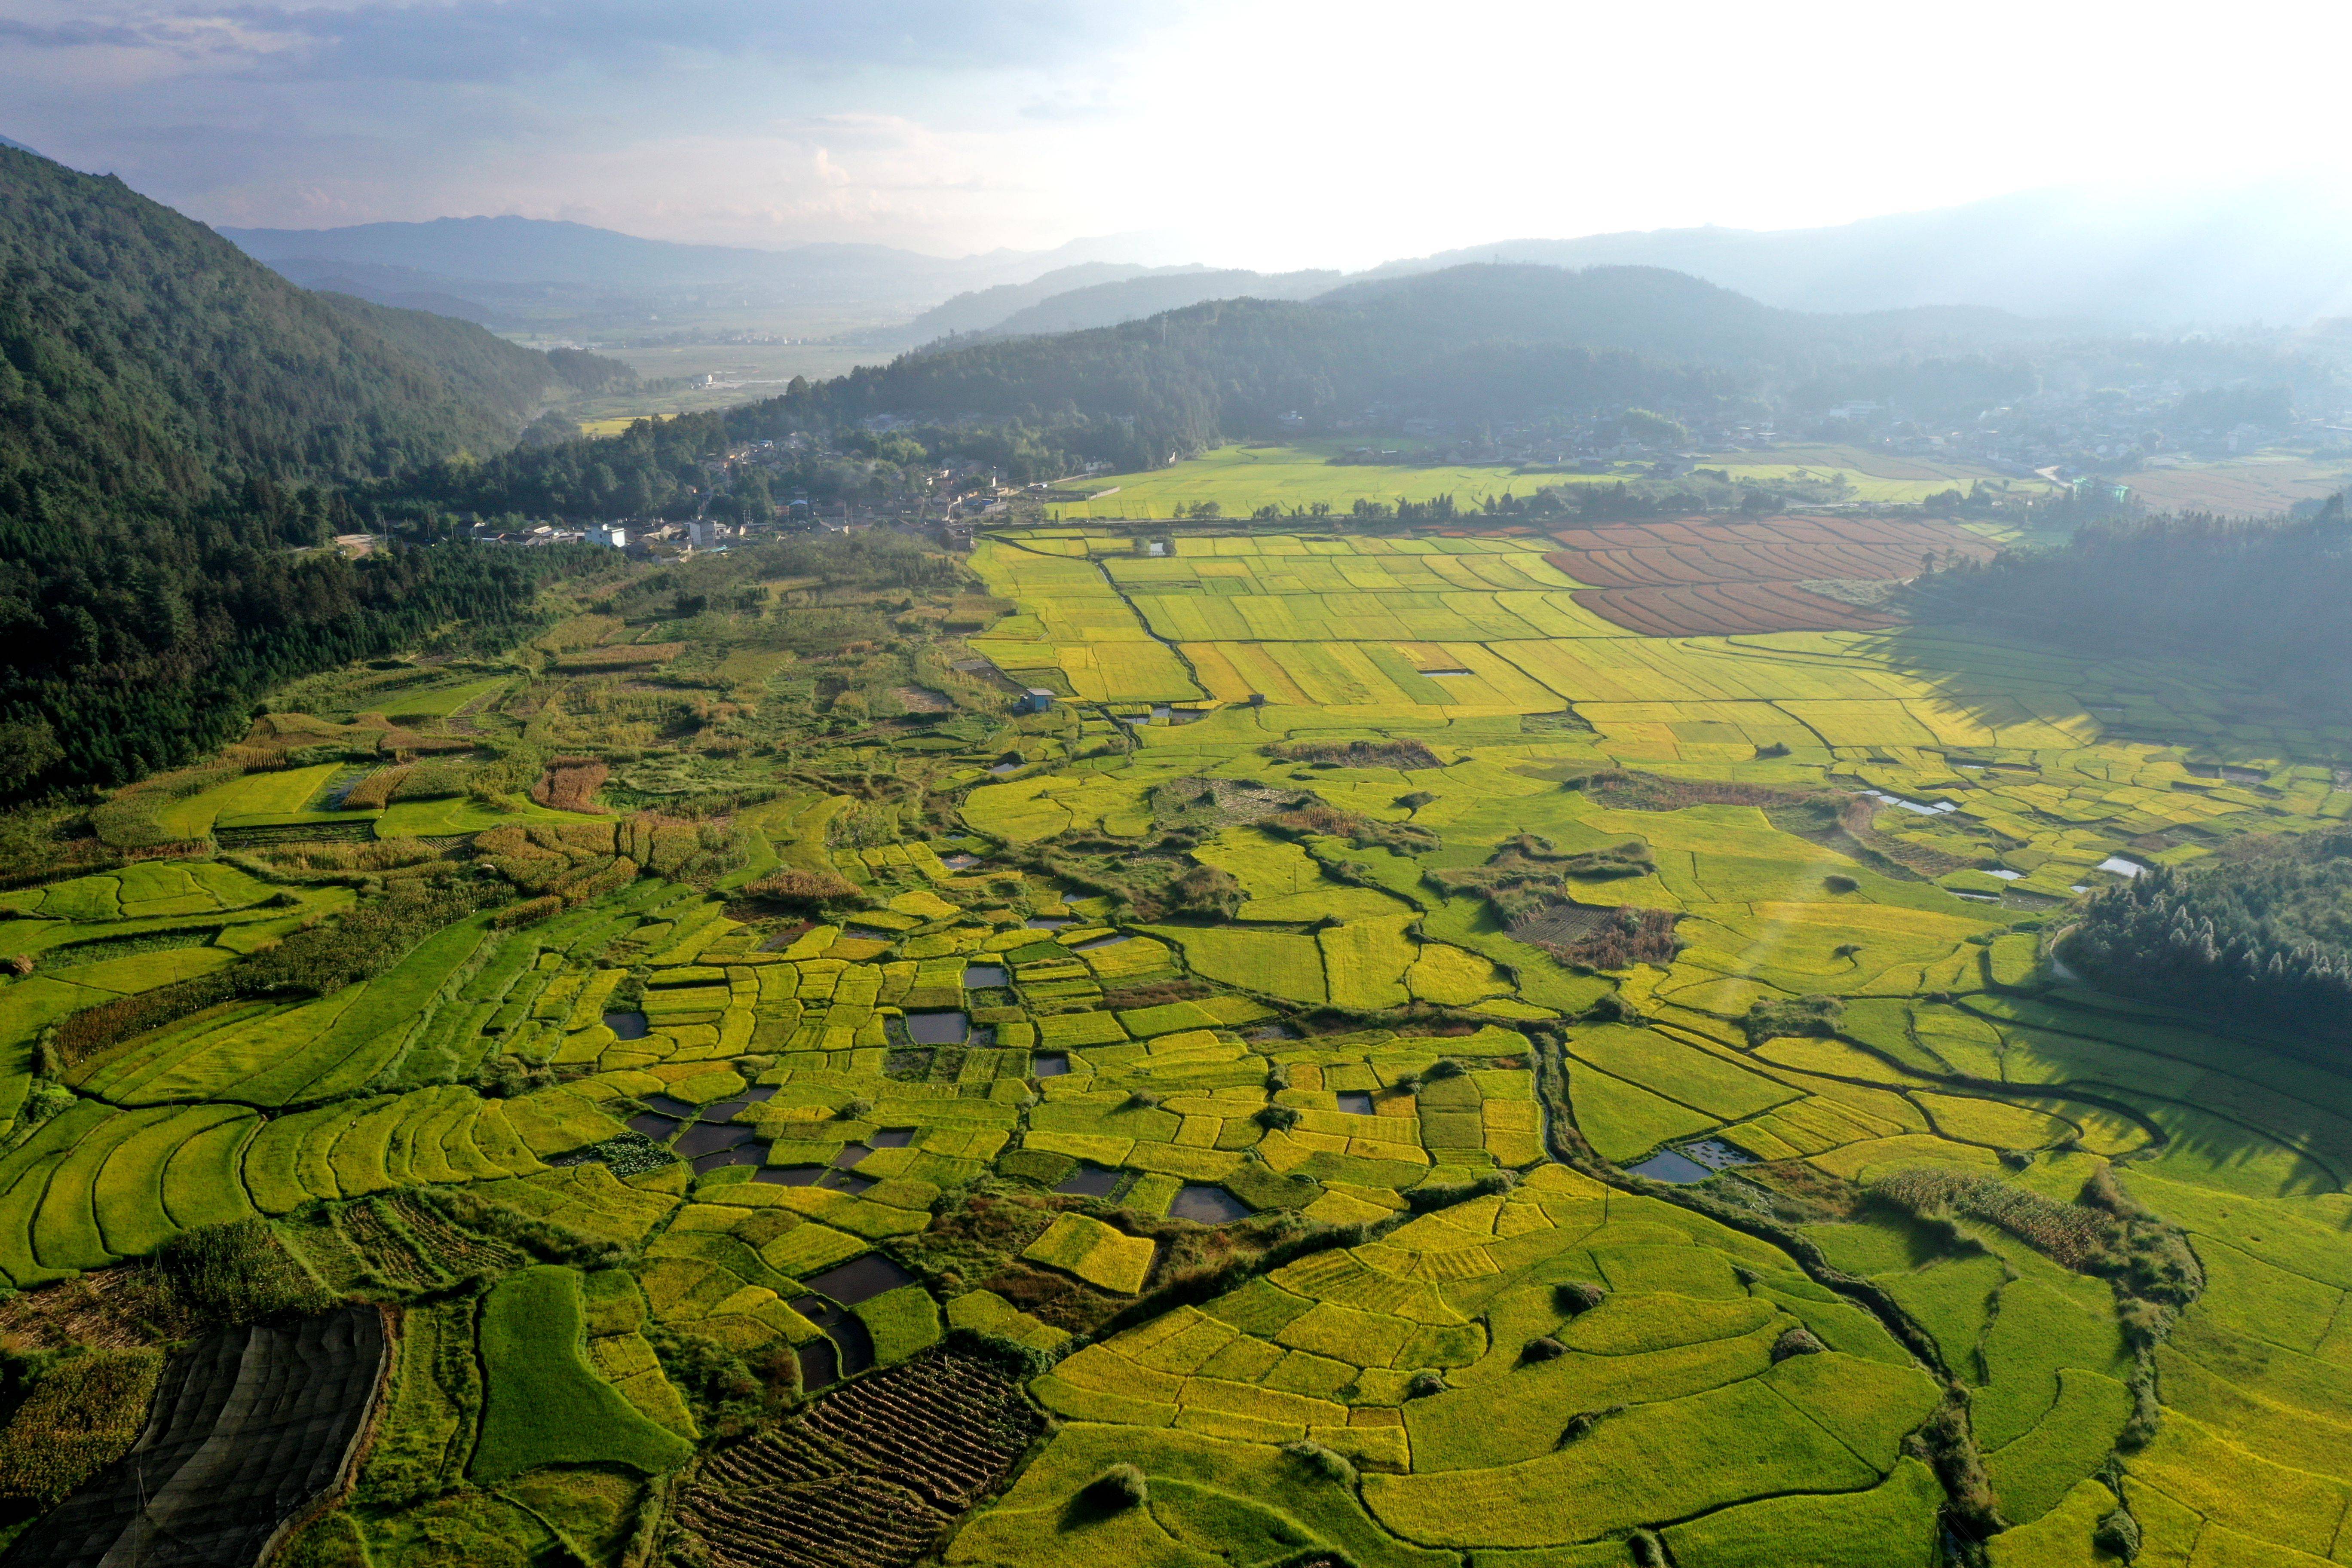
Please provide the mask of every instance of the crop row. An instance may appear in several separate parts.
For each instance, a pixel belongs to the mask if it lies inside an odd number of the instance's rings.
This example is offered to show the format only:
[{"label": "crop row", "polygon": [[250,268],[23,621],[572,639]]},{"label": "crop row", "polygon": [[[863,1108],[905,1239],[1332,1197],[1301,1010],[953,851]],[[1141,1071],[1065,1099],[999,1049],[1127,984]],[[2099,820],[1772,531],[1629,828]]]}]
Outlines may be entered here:
[{"label": "crop row", "polygon": [[681,1500],[680,1515],[706,1542],[715,1562],[750,1568],[813,1568],[845,1563],[869,1568],[898,1568],[933,1549],[948,1518],[1000,1482],[1034,1439],[1040,1421],[1012,1376],[971,1359],[936,1352],[850,1383],[825,1397],[811,1414],[776,1431],[718,1452]]},{"label": "crop row", "polygon": [[948,1520],[903,1489],[865,1476],[848,1475],[819,1482],[769,1490],[723,1492],[699,1488],[688,1492],[679,1507],[682,1519],[703,1539],[711,1559],[725,1568],[903,1568],[936,1547]]},{"label": "crop row", "polygon": [[860,1458],[872,1471],[913,1489],[944,1510],[959,1510],[1002,1478],[1035,1436],[1036,1420],[1012,1378],[968,1359],[933,1355],[856,1381],[821,1403],[807,1423]]}]

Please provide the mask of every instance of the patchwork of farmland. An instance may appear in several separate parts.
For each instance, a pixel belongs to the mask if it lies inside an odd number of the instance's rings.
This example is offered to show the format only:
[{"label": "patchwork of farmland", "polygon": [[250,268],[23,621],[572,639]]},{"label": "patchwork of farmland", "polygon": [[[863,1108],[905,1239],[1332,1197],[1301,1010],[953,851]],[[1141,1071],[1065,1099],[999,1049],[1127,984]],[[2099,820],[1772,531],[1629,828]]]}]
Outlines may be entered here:
[{"label": "patchwork of farmland", "polygon": [[[1603,472],[1564,472],[1549,466],[1458,465],[1413,460],[1409,441],[1377,463],[1334,461],[1363,445],[1359,440],[1225,447],[1148,472],[1097,476],[1059,486],[1048,514],[1068,523],[1100,519],[1170,519],[1205,503],[1215,503],[1228,518],[1244,518],[1268,505],[1286,513],[1320,505],[1344,514],[1360,500],[1391,504],[1449,495],[1466,507],[1488,497],[1528,496],[1548,487],[1617,484],[1648,476],[1649,463],[1611,463]],[[1794,480],[1841,486],[1843,497],[1867,505],[1916,503],[1932,495],[1983,482],[2026,494],[2046,488],[2040,479],[2011,480],[1989,468],[1961,461],[1923,460],[1840,445],[1702,457],[1696,465],[1737,483],[1770,486]]]},{"label": "patchwork of farmland", "polygon": [[[2352,817],[2352,728],[2180,661],[2054,654],[1961,626],[1641,634],[1592,595],[1896,575],[1973,539],[1917,520],[1819,535],[1771,520],[1543,539],[1045,528],[983,540],[957,591],[764,607],[753,552],[698,567],[734,614],[580,611],[509,665],[385,687],[377,670],[299,690],[222,760],[99,807],[113,858],[0,894],[0,1333],[38,1352],[0,1430],[0,1528],[25,1527],[5,1561],[97,1561],[158,1508],[244,1562],[287,1519],[290,1563],[1199,1565],[2056,1564],[2332,1562],[2352,1538],[2341,1443],[2352,1427],[2352,1073],[2334,1047],[2093,992],[2064,966],[2068,910],[2084,890]],[[231,1346],[278,1405],[224,1422]],[[391,1323],[384,1357],[329,1345],[334,1323]],[[338,837],[366,780],[383,779],[364,840]],[[1005,684],[1061,692],[1045,713],[1013,714]]]},{"label": "patchwork of farmland", "polygon": [[1592,589],[1577,595],[1578,604],[1628,629],[1648,636],[1679,637],[1815,629],[1885,628],[1896,619],[1884,605],[1833,596],[1856,585],[1909,578],[1924,570],[1990,557],[1996,546],[1982,536],[1956,525],[1921,521],[1836,517],[1606,524],[1557,534],[1563,548],[1545,560]]}]

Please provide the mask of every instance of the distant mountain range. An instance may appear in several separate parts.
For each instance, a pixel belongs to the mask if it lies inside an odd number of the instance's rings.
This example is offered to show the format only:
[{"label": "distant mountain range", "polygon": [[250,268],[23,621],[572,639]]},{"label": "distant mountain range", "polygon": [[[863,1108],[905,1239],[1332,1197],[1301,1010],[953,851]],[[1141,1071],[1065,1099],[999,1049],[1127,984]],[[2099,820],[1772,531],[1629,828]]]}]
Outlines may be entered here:
[{"label": "distant mountain range", "polygon": [[[1706,227],[1500,242],[1385,263],[1358,279],[1416,275],[1471,262],[1655,267],[1683,272],[1785,309],[1845,314],[1931,307],[1977,307],[2095,325],[2293,324],[2352,313],[2352,201],[2326,188],[2273,184],[2219,191],[2047,190],[1828,227],[1769,231]],[[699,312],[792,304],[835,305],[908,319],[855,340],[882,350],[905,349],[954,335],[1048,333],[1111,325],[1221,298],[1309,299],[1349,279],[1332,270],[1281,273],[1144,264],[1140,237],[1083,240],[1043,252],[997,251],[951,259],[878,246],[814,244],[776,250],[678,244],[568,223],[505,216],[374,224],[320,230],[223,228],[224,236],[299,283],[499,326],[570,309],[610,308],[614,294],[692,300]]]},{"label": "distant mountain range", "polygon": [[2048,325],[1983,310],[1930,310],[1837,315],[1784,310],[1664,268],[1473,265],[1351,283],[1306,300],[1217,299],[1107,327],[1050,334],[990,333],[953,340],[728,416],[736,435],[773,436],[803,424],[843,426],[881,414],[939,423],[1035,417],[1038,410],[1068,410],[1072,449],[1119,467],[1147,466],[1234,437],[1330,426],[1378,407],[1392,417],[1428,415],[1450,420],[1518,420],[1565,407],[1680,407],[1812,389],[1834,400],[1854,374],[1874,377],[1908,406],[1979,408],[2033,385],[2026,346],[2048,339]]},{"label": "distant mountain range", "polygon": [[812,244],[774,250],[684,244],[646,238],[579,224],[509,216],[373,224],[315,230],[224,227],[218,232],[252,256],[307,287],[343,285],[378,302],[404,304],[428,294],[470,305],[468,319],[498,321],[538,300],[572,296],[586,303],[622,293],[658,300],[686,295],[702,301],[758,307],[796,304],[848,305],[914,313],[960,292],[1024,283],[1063,268],[1120,259],[1102,253],[1118,240],[1082,240],[1043,252],[1000,251],[946,258],[877,245]]},{"label": "distant mountain range", "polygon": [[29,145],[0,134],[0,146],[31,153],[37,156],[47,156]]},{"label": "distant mountain range", "polygon": [[2073,318],[2112,325],[2294,325],[2352,313],[2352,198],[2332,186],[2276,183],[2222,190],[2083,188],[2027,192],[1942,209],[1875,217],[1833,227],[1763,231],[1711,227],[1621,233],[1563,240],[1519,239],[1386,264],[1376,274],[1406,274],[1473,261],[1530,262],[1559,266],[1634,265],[1679,270],[1787,309],[1849,312],[1950,305],[1988,306],[2028,316]]},{"label": "distant mountain range", "polygon": [[870,335],[875,342],[913,346],[946,337],[996,330],[1006,320],[1047,300],[1091,289],[1114,287],[1140,279],[1211,275],[1211,269],[1198,264],[1155,268],[1135,263],[1094,262],[1056,268],[1023,283],[1009,283],[962,292],[922,312],[902,327]]}]

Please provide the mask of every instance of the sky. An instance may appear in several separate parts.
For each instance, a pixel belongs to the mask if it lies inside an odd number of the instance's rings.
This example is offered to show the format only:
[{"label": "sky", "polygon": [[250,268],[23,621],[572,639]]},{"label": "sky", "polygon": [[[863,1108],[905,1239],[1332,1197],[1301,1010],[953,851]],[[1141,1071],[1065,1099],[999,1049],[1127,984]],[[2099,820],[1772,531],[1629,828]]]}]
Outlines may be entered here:
[{"label": "sky", "polygon": [[1136,260],[1348,267],[1496,240],[1685,226],[1801,227],[2078,182],[2193,182],[2346,171],[2334,61],[2317,5],[1981,4],[1968,7],[1810,3],[1654,5],[1290,0],[0,0],[0,132],[219,225],[299,227],[501,213],[572,220],[665,239],[781,248],[812,241],[865,241],[951,256],[1118,235]]}]

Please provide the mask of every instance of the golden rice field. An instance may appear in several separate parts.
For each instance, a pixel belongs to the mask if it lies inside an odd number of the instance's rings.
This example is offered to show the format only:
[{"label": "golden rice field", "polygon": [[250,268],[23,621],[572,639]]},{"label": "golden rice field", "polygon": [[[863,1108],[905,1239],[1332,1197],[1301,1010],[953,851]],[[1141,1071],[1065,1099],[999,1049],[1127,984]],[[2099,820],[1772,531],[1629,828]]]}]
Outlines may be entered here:
[{"label": "golden rice field", "polygon": [[[2352,1537],[2352,1068],[2320,1046],[2089,990],[2055,952],[2083,889],[2352,819],[2352,733],[2187,660],[2067,657],[1966,626],[1643,635],[1536,538],[1062,525],[983,538],[955,595],[817,584],[824,606],[637,619],[583,608],[496,669],[352,672],[300,689],[217,763],[122,795],[104,822],[141,856],[0,894],[0,1330],[48,1344],[50,1304],[147,1279],[145,1258],[226,1225],[335,1301],[397,1307],[394,1368],[347,1494],[320,1493],[288,1561],[397,1568],[460,1562],[806,1565],[1550,1568],[1628,1564],[2074,1568],[2123,1558],[2194,1567],[2342,1561]],[[0,1420],[0,1471],[47,1439],[57,1397]],[[715,601],[761,564],[750,551],[707,565]],[[943,629],[984,591],[999,609],[978,631]],[[1007,686],[1056,691],[1046,712],[1014,713]],[[575,812],[534,805],[561,766]]]}]

